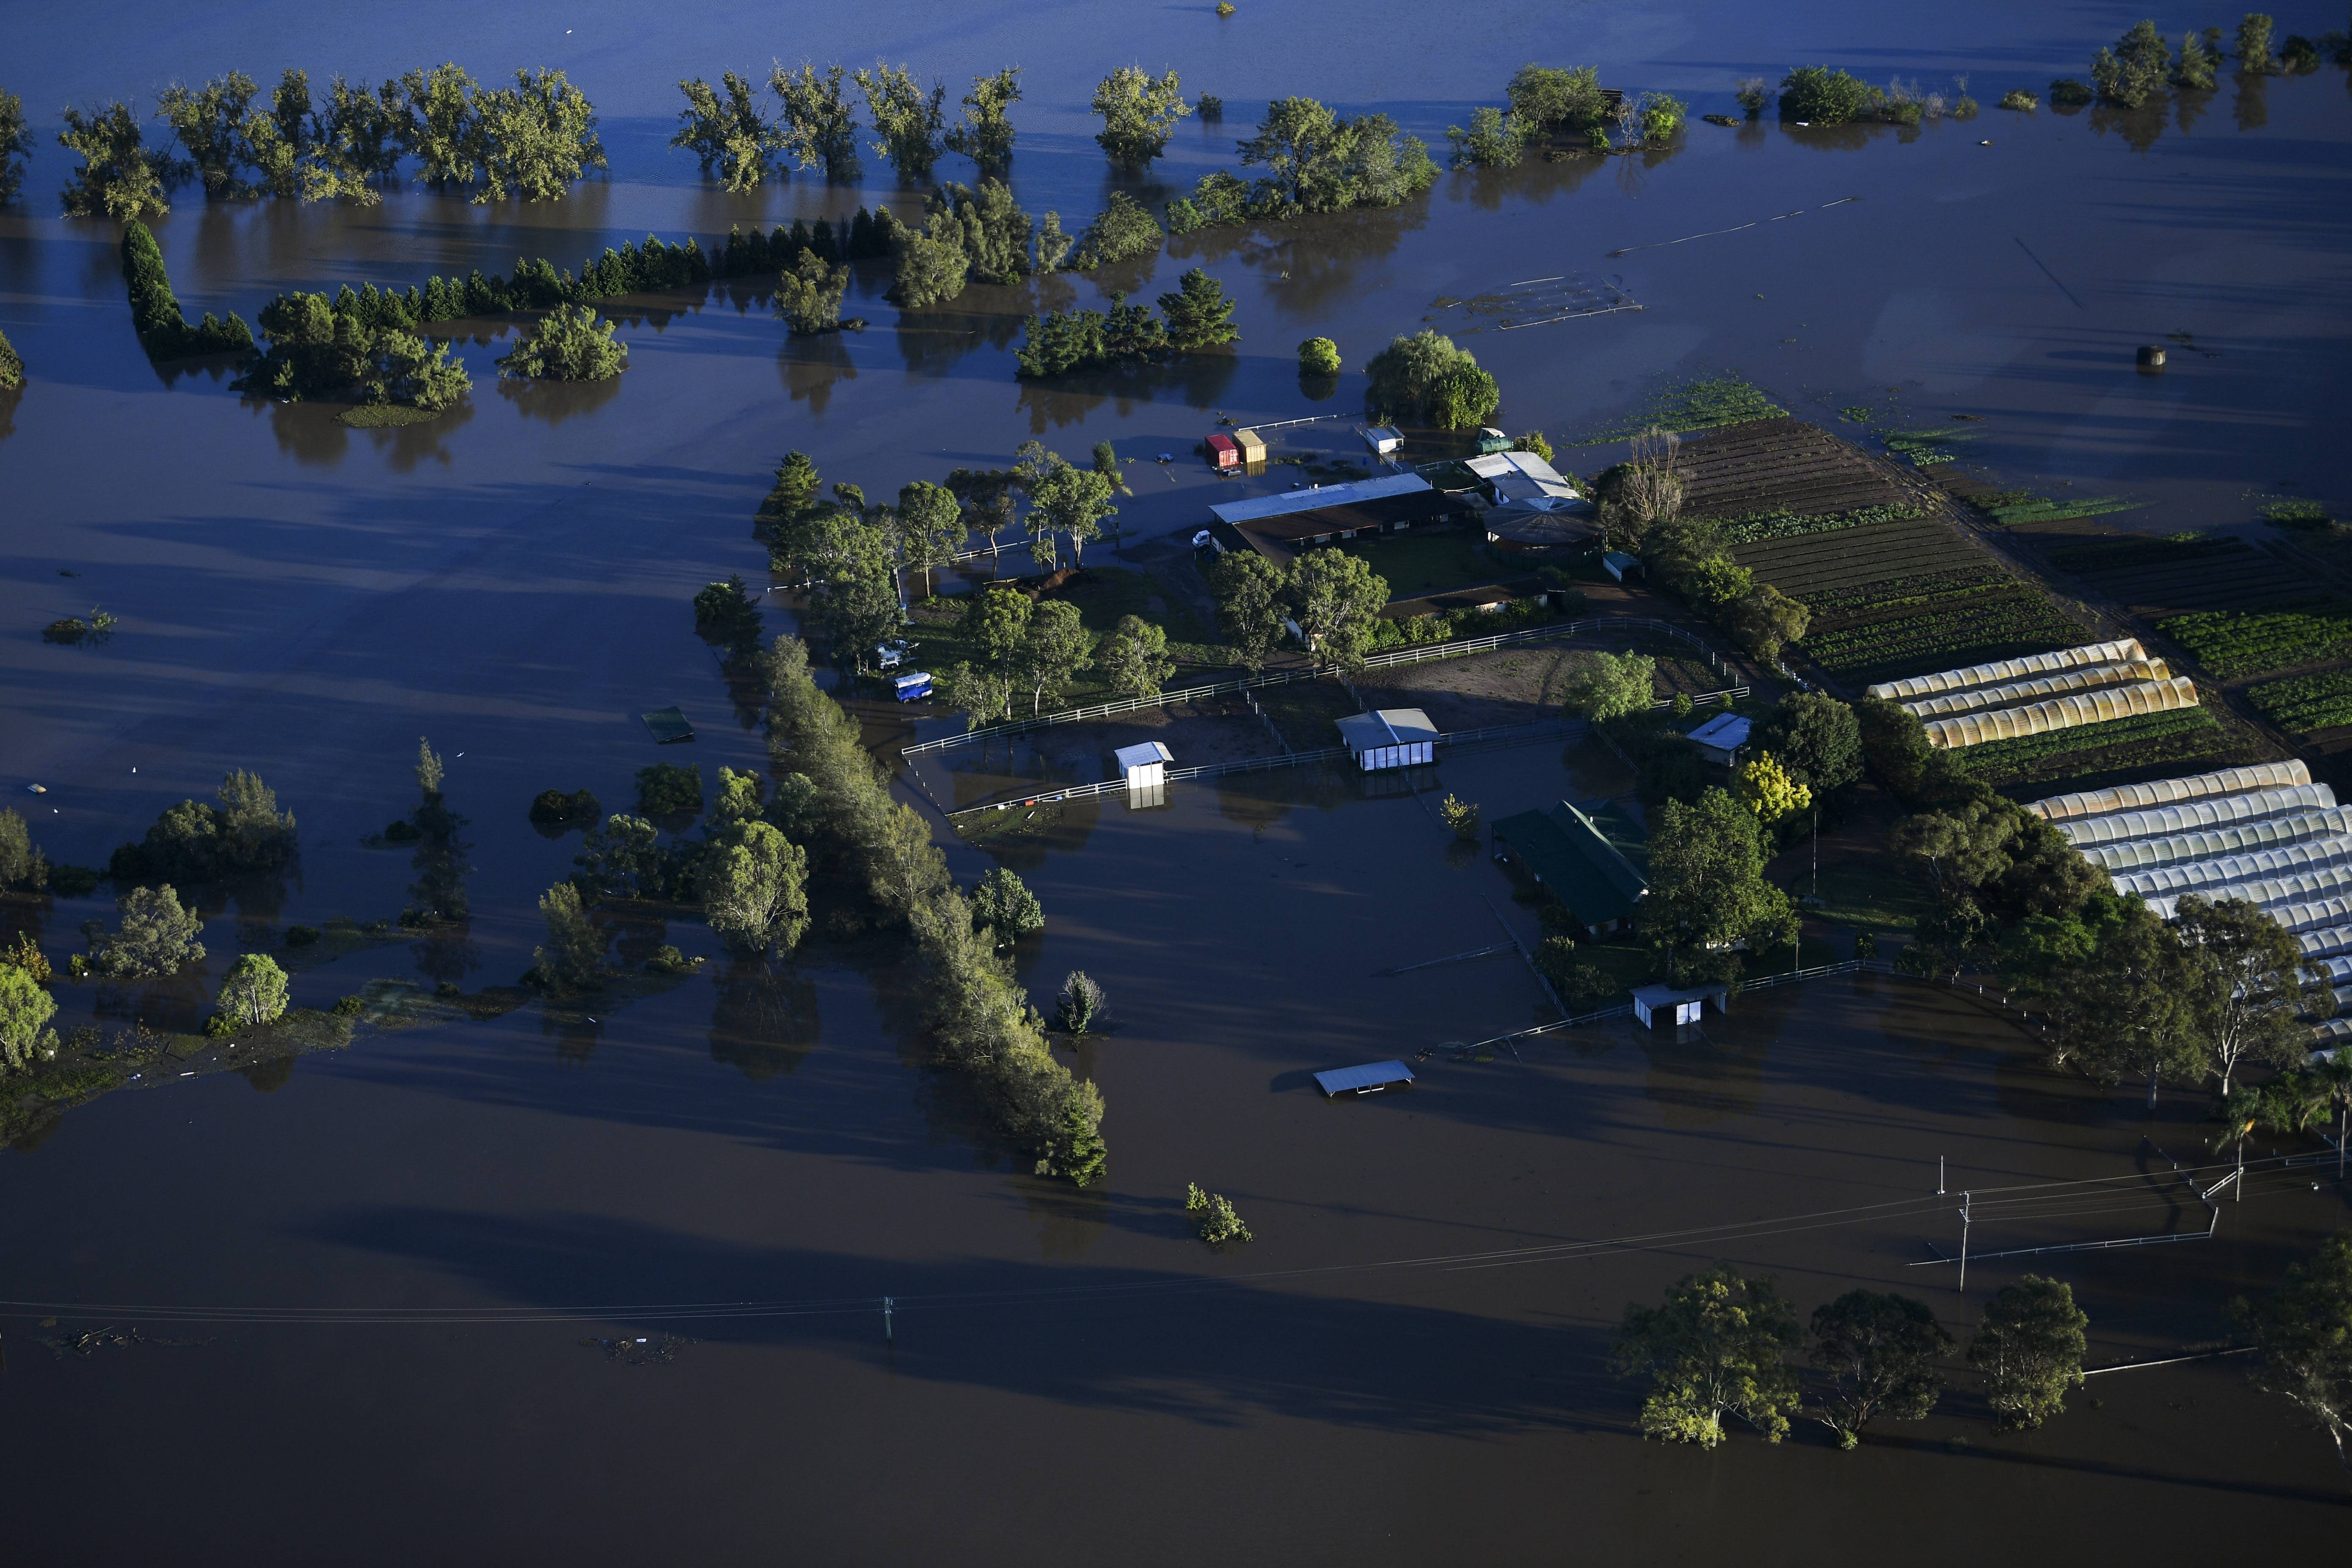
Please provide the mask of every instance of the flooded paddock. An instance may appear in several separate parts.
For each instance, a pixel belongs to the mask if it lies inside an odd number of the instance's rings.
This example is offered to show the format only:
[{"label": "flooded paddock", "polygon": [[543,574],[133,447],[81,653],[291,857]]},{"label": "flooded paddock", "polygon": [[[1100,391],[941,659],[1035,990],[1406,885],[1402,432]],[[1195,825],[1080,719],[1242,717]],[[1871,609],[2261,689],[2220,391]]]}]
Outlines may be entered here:
[{"label": "flooded paddock", "polygon": [[[2151,1151],[2210,1163],[2197,1095],[2158,1110],[2053,1073],[1995,1005],[1904,978],[1857,975],[1751,993],[1681,1038],[1610,1022],[1463,1061],[1431,1057],[1410,1094],[1326,1102],[1310,1073],[1528,1027],[1554,1015],[1516,952],[1380,973],[1539,933],[1485,852],[1451,843],[1433,807],[1450,790],[1497,815],[1627,790],[1614,758],[1551,742],[1461,754],[1401,783],[1306,768],[1173,786],[1160,809],[1079,800],[973,847],[934,822],[960,881],[1011,865],[1050,915],[1015,963],[1039,999],[1080,968],[1106,986],[1117,1028],[1066,1055],[1109,1101],[1110,1175],[1087,1192],[1024,1174],[954,1078],[929,1069],[902,942],[815,933],[791,964],[731,964],[698,920],[637,921],[625,952],[668,941],[712,963],[618,1009],[495,1015],[363,1033],[351,1048],[104,1096],[0,1160],[0,1244],[8,1307],[5,1388],[23,1421],[11,1534],[28,1561],[1349,1561],[1908,1557],[1929,1563],[2332,1548],[2347,1496],[2326,1445],[2224,1360],[2096,1377],[2044,1431],[1997,1436],[1966,1370],[1929,1421],[1875,1424],[1852,1455],[1807,1422],[1778,1450],[1743,1432],[1708,1454],[1638,1440],[1638,1393],[1603,1365],[1622,1308],[1719,1258],[1775,1276],[1803,1311],[1855,1285],[1919,1294],[1963,1338],[1989,1292],[2033,1267],[2074,1285],[2101,1367],[2228,1340],[2227,1306],[2346,1219],[2341,1190],[2266,1167],[2202,1242],[1974,1262],[1958,1297],[1956,1194],[2000,1188],[1972,1227],[1979,1252],[2196,1229],[2211,1217]],[[2157,111],[1982,115],[1909,132],[1693,123],[1655,153],[1449,175],[1406,207],[1171,240],[1157,259],[898,311],[869,266],[847,302],[866,331],[788,340],[752,280],[608,303],[632,359],[617,385],[508,390],[494,380],[512,324],[452,323],[475,393],[431,424],[353,430],[320,406],[241,402],[210,369],[151,367],[131,332],[111,226],[58,218],[50,107],[291,63],[371,78],[455,55],[479,77],[557,64],[599,104],[614,171],[543,207],[396,194],[373,210],[179,200],[155,229],[186,310],[254,312],[275,292],[581,260],[614,243],[920,203],[868,155],[866,184],[722,195],[667,150],[677,80],[776,55],[903,59],[950,82],[1022,60],[1016,194],[1076,229],[1118,184],[1157,203],[1231,158],[1259,101],[1292,91],[1387,113],[1435,145],[1531,57],[1728,111],[1731,79],[1818,58],[1872,77],[1970,75],[1979,99],[2076,73],[2119,24],[2104,11],[1507,5],[1467,28],[1401,6],[1337,17],[1276,5],[960,16],[893,5],[746,33],[735,18],[432,11],[362,38],[341,15],[267,8],[236,23],[121,13],[101,50],[76,13],[25,17],[0,71],[43,128],[24,200],[0,210],[0,322],[29,369],[0,411],[0,771],[51,858],[89,865],[235,765],[260,772],[302,825],[295,871],[207,908],[210,958],[178,991],[131,1003],[195,1016],[244,933],[397,914],[420,868],[370,838],[411,806],[416,736],[445,756],[473,919],[454,942],[384,942],[293,975],[303,1006],[383,983],[509,985],[545,936],[533,903],[582,848],[527,820],[536,793],[588,788],[614,811],[650,762],[765,768],[758,713],[692,628],[691,595],[732,572],[767,586],[751,516],[789,448],[877,497],[1040,440],[1076,459],[1105,438],[1129,459],[1128,542],[1188,538],[1212,503],[1293,483],[1295,470],[1220,481],[1188,455],[1214,425],[1346,413],[1290,438],[1291,455],[1341,455],[1378,346],[1426,322],[1455,332],[1501,383],[1508,429],[1612,429],[1672,383],[1734,369],[1803,419],[1980,420],[1968,458],[2017,485],[2131,494],[2135,531],[2249,523],[2263,497],[2352,504],[2340,474],[2352,116],[2344,71],[2232,81]],[[1237,299],[1238,350],[1156,374],[1036,387],[1013,378],[1021,317],[1043,305],[1154,296],[1200,264]],[[1089,141],[1092,81],[1135,58],[1227,100],[1224,125],[1183,124],[1151,181],[1114,181]],[[940,768],[908,763],[900,793],[929,811],[1094,767],[1152,720]],[[1541,707],[1552,655],[1517,654],[1448,692],[1461,721]],[[1213,1254],[1181,1211],[1188,1182],[1231,1196],[1258,1239]],[[107,900],[10,910],[58,956]],[[100,604],[121,621],[102,647],[45,644],[40,626]],[[854,693],[872,746],[946,728]],[[1334,388],[1300,385],[1295,343],[1330,335],[1349,366]],[[676,703],[697,740],[656,750],[638,715]],[[1247,756],[1260,721],[1216,710],[1215,753]],[[92,1019],[89,989],[65,989],[61,1027]],[[1640,305],[1539,322],[1536,306]]]}]

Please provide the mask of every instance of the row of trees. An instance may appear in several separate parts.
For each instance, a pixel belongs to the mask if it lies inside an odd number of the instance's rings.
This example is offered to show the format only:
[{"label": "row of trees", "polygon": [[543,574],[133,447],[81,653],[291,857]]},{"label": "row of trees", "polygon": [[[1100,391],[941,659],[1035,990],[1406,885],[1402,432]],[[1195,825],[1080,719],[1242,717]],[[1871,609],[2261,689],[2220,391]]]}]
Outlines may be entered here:
[{"label": "row of trees", "polygon": [[[1651,1380],[1639,1419],[1643,1436],[1713,1447],[1725,1440],[1725,1416],[1738,1416],[1774,1444],[1788,1436],[1794,1417],[1811,1417],[1829,1427],[1842,1448],[1854,1448],[1873,1418],[1917,1421],[1930,1414],[1946,1384],[1940,1363],[1956,1345],[1926,1302],[1897,1294],[1853,1289],[1814,1310],[1806,1356],[1818,1375],[1810,1392],[1788,1354],[1805,1340],[1795,1310],[1768,1279],[1748,1279],[1722,1263],[1670,1288],[1662,1305],[1628,1304],[1611,1361],[1615,1371]],[[1966,1353],[1981,1376],[1998,1429],[2031,1429],[2063,1412],[2065,1392],[2081,1383],[2088,1320],[2063,1282],[2031,1275],[2002,1289],[1988,1305]]]},{"label": "row of trees", "polygon": [[559,198],[589,169],[606,165],[592,105],[560,70],[517,71],[512,87],[484,88],[454,63],[369,86],[336,76],[319,102],[304,70],[288,69],[266,100],[255,79],[235,70],[196,87],[175,83],[160,93],[156,113],[184,156],[148,144],[139,113],[124,100],[89,110],[67,108],[58,142],[83,160],[61,197],[68,215],[127,219],[167,213],[169,189],[192,178],[200,182],[208,200],[268,196],[374,204],[412,158],[415,182],[445,189],[472,189],[478,204],[515,195],[531,202]]},{"label": "row of trees", "polygon": [[958,629],[972,656],[950,665],[940,677],[943,700],[968,714],[974,727],[1009,716],[1017,695],[1030,695],[1034,716],[1048,702],[1058,702],[1079,672],[1098,666],[1111,688],[1124,696],[1155,695],[1176,669],[1164,629],[1130,614],[1121,618],[1113,630],[1098,638],[1087,627],[1077,606],[1065,600],[1036,598],[1016,588],[992,587],[971,595]]},{"label": "row of trees", "polygon": [[1786,645],[1801,639],[1810,624],[1809,608],[1769,584],[1760,584],[1730,557],[1718,520],[1686,514],[1683,509],[1685,484],[1679,466],[1679,440],[1672,432],[1653,428],[1635,439],[1631,458],[1602,472],[1595,485],[1601,522],[1612,547],[1641,554],[1648,579],[1709,617],[1760,661],[1776,663]]},{"label": "row of trees", "polygon": [[2339,63],[2352,63],[2352,42],[2339,33],[2315,42],[2296,34],[2274,49],[2274,20],[2268,15],[2250,12],[2242,17],[2231,44],[2226,47],[2221,27],[2182,33],[2177,53],[2149,19],[2136,24],[2114,46],[2102,47],[2091,61],[2089,88],[2073,78],[2053,82],[2050,95],[2055,103],[2099,101],[2127,109],[2140,107],[2168,86],[2185,91],[2211,91],[2222,62],[2233,58],[2241,73],[2256,76],[2315,69],[2325,52],[2332,52]]},{"label": "row of trees", "polygon": [[1613,93],[1599,87],[1596,68],[1549,68],[1531,62],[1514,75],[1507,88],[1507,108],[1484,106],[1475,110],[1468,128],[1449,126],[1446,132],[1455,167],[1512,167],[1533,148],[1563,142],[1579,150],[1605,153],[1667,141],[1685,120],[1688,106],[1665,93]]},{"label": "row of trees", "polygon": [[1361,556],[1339,548],[1305,549],[1281,566],[1253,551],[1235,551],[1222,556],[1211,569],[1210,580],[1223,629],[1238,664],[1255,673],[1295,625],[1312,659],[1344,669],[1359,668],[1372,642],[1374,625],[1389,596],[1389,585]]},{"label": "row of trees", "polygon": [[1160,316],[1155,318],[1147,307],[1127,305],[1125,295],[1114,294],[1108,311],[1076,310],[1026,317],[1024,342],[1016,350],[1017,374],[1022,378],[1046,378],[1074,370],[1119,363],[1151,362],[1173,353],[1196,352],[1237,342],[1240,332],[1231,321],[1234,302],[1204,269],[1195,267],[1183,273],[1178,289],[1159,296]]},{"label": "row of trees", "polygon": [[207,312],[199,325],[191,328],[172,289],[160,248],[147,226],[135,219],[126,222],[121,254],[134,328],[150,359],[159,362],[208,353],[250,352],[254,345],[251,331],[234,312],[225,323]]},{"label": "row of trees", "polygon": [[695,153],[705,173],[716,174],[729,192],[747,192],[781,174],[785,159],[839,182],[858,174],[857,124],[848,89],[853,84],[867,109],[876,154],[888,159],[903,184],[925,184],[940,156],[950,152],[970,157],[983,174],[1001,174],[1010,166],[1015,137],[1008,109],[1022,97],[1019,67],[974,79],[957,124],[949,126],[944,112],[945,87],[936,82],[926,91],[906,67],[877,63],[849,72],[836,63],[820,72],[811,64],[772,68],[767,83],[780,109],[772,119],[763,109],[751,79],[725,71],[718,89],[700,78],[678,83],[687,101],[669,145]]}]

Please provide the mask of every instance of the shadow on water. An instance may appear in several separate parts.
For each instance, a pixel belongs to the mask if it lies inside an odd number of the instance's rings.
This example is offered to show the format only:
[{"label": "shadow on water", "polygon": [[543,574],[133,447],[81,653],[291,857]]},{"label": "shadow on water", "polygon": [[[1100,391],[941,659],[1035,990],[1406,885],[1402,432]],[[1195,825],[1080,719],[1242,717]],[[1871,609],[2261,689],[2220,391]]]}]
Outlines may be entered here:
[{"label": "shadow on water", "polygon": [[735,959],[714,977],[716,994],[707,1036],[712,1060],[737,1068],[748,1079],[757,1082],[794,1072],[821,1041],[821,1025],[816,988],[796,967],[759,959]]},{"label": "shadow on water", "polygon": [[593,414],[612,402],[619,395],[625,375],[590,382],[549,382],[521,381],[502,377],[497,383],[498,393],[525,417],[557,426],[577,416]]},{"label": "shadow on water", "polygon": [[1049,381],[1024,381],[1017,404],[1026,415],[1033,436],[1086,422],[1089,415],[1109,404],[1123,419],[1138,407],[1172,393],[1193,409],[1207,409],[1219,403],[1233,382],[1241,360],[1231,351],[1213,350],[1179,354],[1164,362],[1063,374]]}]

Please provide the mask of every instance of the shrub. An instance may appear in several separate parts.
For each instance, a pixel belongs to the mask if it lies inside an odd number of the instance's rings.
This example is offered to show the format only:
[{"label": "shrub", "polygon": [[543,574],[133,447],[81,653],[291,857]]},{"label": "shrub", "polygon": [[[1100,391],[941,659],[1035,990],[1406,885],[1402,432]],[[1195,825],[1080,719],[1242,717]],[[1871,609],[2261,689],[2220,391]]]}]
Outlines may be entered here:
[{"label": "shrub", "polygon": [[1864,117],[1878,105],[1881,93],[1843,69],[1814,66],[1793,68],[1780,84],[1780,112],[1781,119],[1820,126],[1844,124]]},{"label": "shrub", "polygon": [[546,790],[534,797],[530,809],[530,819],[534,825],[566,828],[593,826],[603,817],[601,804],[590,790],[583,788],[568,795],[557,790]]},{"label": "shrub", "polygon": [[974,929],[992,929],[1001,945],[1043,930],[1046,920],[1041,902],[1013,870],[997,866],[984,875],[970,898],[971,910]]},{"label": "shrub", "polygon": [[314,944],[320,940],[321,932],[316,928],[301,924],[294,924],[288,927],[284,935],[285,945],[289,948],[302,947]]},{"label": "shrub", "polygon": [[2021,89],[2014,89],[2006,93],[1999,101],[1998,107],[2005,110],[2030,112],[2039,110],[2040,100],[2035,93]]},{"label": "shrub", "polygon": [[1735,89],[1735,98],[1749,118],[1758,117],[1769,103],[1771,96],[1765,79],[1759,77],[1740,79]]},{"label": "shrub", "polygon": [[1475,803],[1464,802],[1450,792],[1438,805],[1438,813],[1441,819],[1454,833],[1458,840],[1476,841],[1481,808]]},{"label": "shrub", "polygon": [[1298,347],[1299,372],[1306,375],[1329,375],[1338,374],[1342,367],[1342,360],[1336,343],[1328,338],[1315,337],[1303,341]]},{"label": "shrub", "polygon": [[2091,88],[2074,79],[2057,79],[2051,83],[2048,97],[2053,106],[2062,108],[2079,108],[2094,102],[2096,96]]},{"label": "shrub", "polygon": [[612,379],[627,368],[628,347],[614,341],[614,324],[587,305],[559,306],[543,320],[533,333],[496,363],[503,378],[580,382]]},{"label": "shrub", "polygon": [[1228,1200],[1221,1194],[1204,1193],[1196,1184],[1188,1184],[1186,1213],[1194,1218],[1200,1237],[1210,1246],[1221,1246],[1229,1241],[1247,1242],[1253,1239],[1252,1234]]},{"label": "shrub", "polygon": [[1055,1026],[1070,1034],[1083,1036],[1106,1017],[1106,997],[1102,988],[1081,971],[1073,971],[1066,976],[1058,996],[1055,1022]]},{"label": "shrub", "polygon": [[365,1005],[364,998],[359,995],[346,995],[338,999],[330,1009],[333,1015],[342,1017],[355,1017],[363,1012]]}]

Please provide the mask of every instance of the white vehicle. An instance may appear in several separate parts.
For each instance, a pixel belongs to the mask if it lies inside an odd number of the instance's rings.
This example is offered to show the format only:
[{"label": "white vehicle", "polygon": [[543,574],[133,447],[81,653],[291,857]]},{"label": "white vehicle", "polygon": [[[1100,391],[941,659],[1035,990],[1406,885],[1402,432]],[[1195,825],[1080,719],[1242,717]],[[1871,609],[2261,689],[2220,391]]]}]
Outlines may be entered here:
[{"label": "white vehicle", "polygon": [[1204,529],[1197,531],[1193,536],[1192,542],[1194,549],[1207,548],[1212,542],[1212,535],[1210,531]]},{"label": "white vehicle", "polygon": [[898,668],[906,662],[911,652],[912,646],[906,638],[893,638],[876,646],[873,657],[877,668],[886,670]]}]

